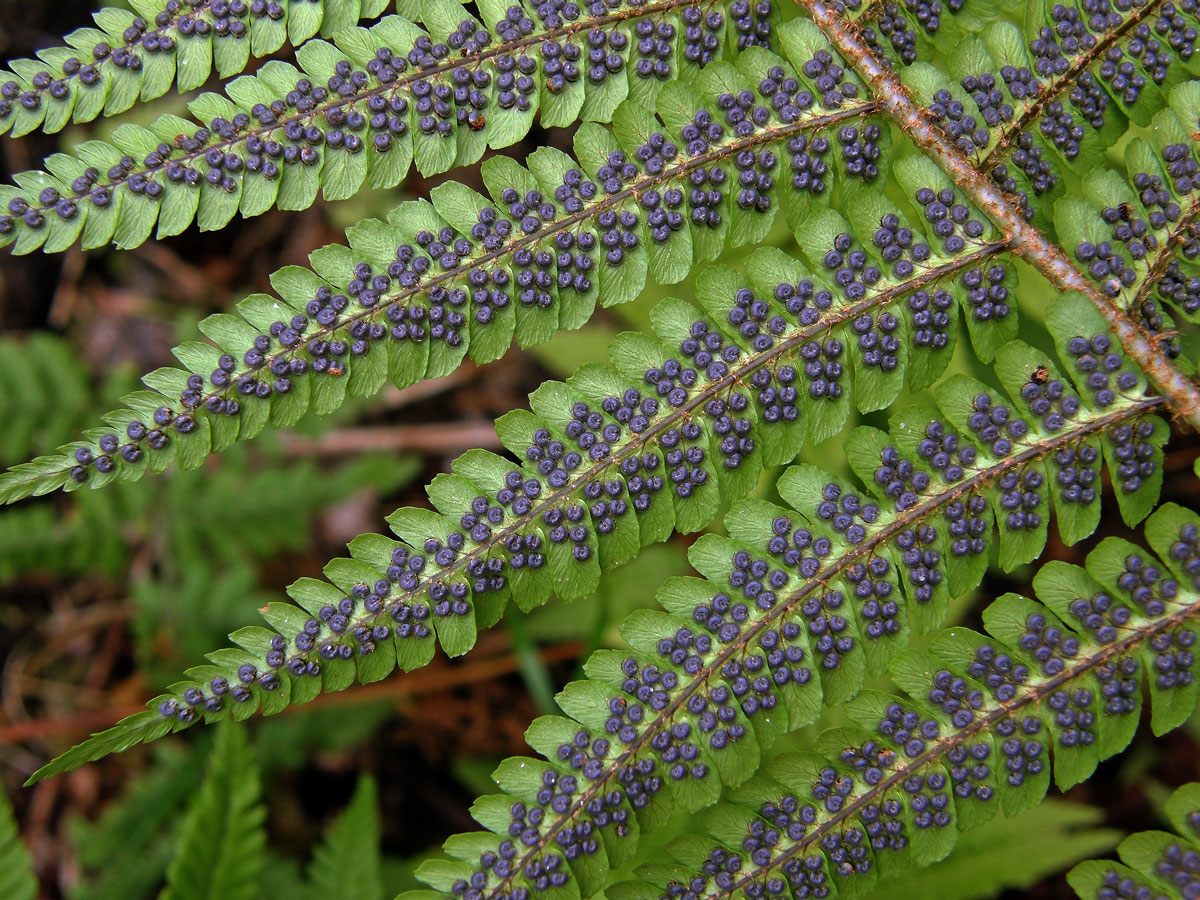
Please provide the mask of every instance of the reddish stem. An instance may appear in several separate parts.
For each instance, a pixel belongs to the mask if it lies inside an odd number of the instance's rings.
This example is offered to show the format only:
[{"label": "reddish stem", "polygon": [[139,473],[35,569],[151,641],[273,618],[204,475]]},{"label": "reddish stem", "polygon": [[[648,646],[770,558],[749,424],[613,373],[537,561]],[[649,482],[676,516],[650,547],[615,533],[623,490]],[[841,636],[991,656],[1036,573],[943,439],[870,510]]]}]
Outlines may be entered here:
[{"label": "reddish stem", "polygon": [[822,0],[797,0],[843,59],[866,81],[880,111],[894,119],[908,137],[946,172],[956,185],[1010,237],[1012,250],[1062,291],[1080,292],[1095,305],[1122,346],[1156,388],[1168,400],[1175,415],[1200,430],[1200,390],[1194,380],[1182,373],[1158,348],[1155,339],[1085,277],[1057,245],[1047,239],[1039,230],[1027,223],[1008,197],[976,166],[948,140],[927,113],[914,102],[905,86],[860,38],[855,25],[842,17]]}]

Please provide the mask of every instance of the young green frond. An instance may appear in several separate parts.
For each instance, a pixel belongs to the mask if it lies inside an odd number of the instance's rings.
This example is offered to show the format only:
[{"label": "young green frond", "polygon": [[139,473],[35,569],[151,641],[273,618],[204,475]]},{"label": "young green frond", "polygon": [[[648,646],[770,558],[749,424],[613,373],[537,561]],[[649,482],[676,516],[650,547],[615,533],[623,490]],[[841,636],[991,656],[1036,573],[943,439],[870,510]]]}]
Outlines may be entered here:
[{"label": "young green frond", "polygon": [[37,129],[56,133],[69,124],[122,113],[138,102],[158,98],[176,83],[181,92],[201,87],[214,67],[222,79],[245,70],[251,54],[260,58],[276,52],[287,42],[297,46],[318,32],[328,35],[381,14],[389,3],[383,0],[135,0],[134,11],[109,6],[93,14],[96,27],[81,28],[65,36],[66,46],[41,49],[37,59],[18,59],[9,63],[10,71],[0,73],[0,133],[9,132],[15,137]]},{"label": "young green frond", "polygon": [[[615,369],[587,366],[565,384],[548,383],[531,396],[532,412],[512,412],[497,422],[501,440],[525,465],[477,450],[466,454],[428,486],[434,511],[401,508],[388,521],[400,541],[364,534],[350,544],[352,558],[332,561],[324,570],[331,583],[302,578],[288,590],[298,607],[277,602],[263,611],[270,628],[245,628],[230,636],[239,649],[222,650],[139,713],[48,765],[43,776],[206,719],[270,714],[330,691],[429,663],[436,638],[451,656],[471,649],[478,629],[497,622],[510,596],[524,609],[593,592],[602,571],[629,560],[646,544],[709,524],[722,498],[733,501],[754,489],[762,466],[792,458],[804,440],[838,432],[848,411],[827,349],[864,317],[859,302],[848,313],[809,317],[821,306],[797,302],[812,292],[811,282],[789,278],[761,295],[774,298],[783,328],[766,342],[746,333],[747,288],[703,291],[711,317],[674,300],[661,306],[655,323],[680,354],[644,335],[624,335],[613,346]],[[824,695],[839,700],[855,695],[867,670],[876,670],[904,644],[909,627],[922,632],[940,623],[948,600],[978,584],[986,564],[993,519],[1000,530],[999,559],[1007,569],[1037,558],[1045,542],[1051,501],[1065,542],[1074,543],[1097,527],[1101,460],[1108,459],[1123,515],[1133,524],[1145,517],[1157,498],[1166,425],[1151,414],[1161,406],[1099,328],[1100,318],[1084,300],[1065,298],[1050,315],[1072,382],[1057,375],[1053,362],[1018,342],[1000,349],[997,359],[1009,400],[960,375],[938,387],[941,413],[915,407],[897,414],[890,436],[864,427],[847,440],[848,458],[870,494],[809,467],[794,468],[778,484],[792,511],[741,505],[727,523],[732,535],[780,559],[797,574],[775,573],[774,593],[795,576],[823,590],[844,577],[846,583],[804,615],[841,622],[818,641]],[[877,348],[863,328],[844,342],[857,370],[856,394],[878,384],[877,368],[859,362]],[[866,559],[896,559],[866,576]],[[702,573],[718,564],[701,555],[692,562]],[[799,514],[812,526],[793,531],[790,517]],[[875,302],[900,304],[885,287]]]},{"label": "young green frond", "polygon": [[[538,113],[543,126],[566,126],[578,121],[609,121],[626,96],[649,106],[667,81],[694,83],[706,65],[722,57],[730,47],[770,46],[772,3],[761,0],[752,14],[733,15],[744,0],[673,0],[538,4],[534,11],[498,0],[480,4],[481,21],[453,0],[426,0],[421,9],[425,28],[401,16],[389,16],[369,28],[341,29],[333,42],[310,40],[295,51],[300,68],[276,59],[226,85],[226,96],[207,92],[188,104],[193,120],[165,114],[147,128],[127,123],[116,130],[112,142],[88,141],[74,155],[56,154],[47,160],[48,171],[17,174],[16,186],[0,188],[0,244],[13,243],[15,253],[64,250],[79,239],[85,249],[112,242],[127,249],[146,241],[157,223],[157,238],[179,233],[196,221],[203,231],[224,227],[234,215],[256,216],[274,207],[293,210],[312,205],[319,189],[327,200],[345,199],[363,187],[392,188],[408,174],[411,164],[426,175],[477,162],[487,148],[505,148],[524,137]],[[0,90],[16,96],[22,86],[9,81]],[[320,9],[308,0],[297,0],[292,8]],[[37,91],[20,92],[16,108]]]},{"label": "young green frond", "polygon": [[[813,751],[779,756],[758,776],[759,745],[814,718],[820,655],[798,605],[818,590],[784,586],[747,619],[738,619],[731,605],[721,624],[704,618],[726,593],[709,598],[718,585],[669,583],[660,598],[671,614],[635,613],[624,630],[633,652],[602,651],[586,666],[590,681],[570,685],[559,697],[568,716],[539,718],[527,733],[528,743],[551,760],[509,759],[494,774],[505,794],[481,797],[471,812],[490,833],[454,836],[443,845],[451,860],[429,860],[418,874],[437,890],[408,894],[409,899],[524,900],[553,891],[657,900],[854,895],[888,871],[935,862],[950,852],[958,832],[986,821],[1000,808],[1011,814],[1036,804],[1048,788],[1052,766],[1059,786],[1074,785],[1127,745],[1138,725],[1143,670],[1147,675],[1154,732],[1162,734],[1190,717],[1200,691],[1194,672],[1195,619],[1200,613],[1200,516],[1169,503],[1150,518],[1145,532],[1158,557],[1124,541],[1109,538],[1088,556],[1087,569],[1051,562],[1034,579],[1041,602],[1006,594],[984,612],[987,635],[959,627],[932,635],[929,651],[905,650],[892,660],[889,671],[905,695],[866,691],[843,705],[854,726],[833,729],[816,740]],[[663,821],[673,805],[692,810],[715,803],[721,782],[733,789],[728,801],[703,814],[713,837],[681,836],[668,849],[676,862],[641,867],[638,882],[609,887],[605,873],[634,852],[638,831]],[[733,586],[754,571],[734,565],[722,580]]]},{"label": "young green frond", "polygon": [[1192,783],[1177,789],[1165,803],[1165,813],[1175,832],[1149,831],[1128,836],[1117,848],[1122,863],[1091,859],[1075,867],[1068,875],[1068,881],[1082,900],[1113,900],[1145,896],[1170,900],[1186,900],[1200,891],[1200,784]]}]

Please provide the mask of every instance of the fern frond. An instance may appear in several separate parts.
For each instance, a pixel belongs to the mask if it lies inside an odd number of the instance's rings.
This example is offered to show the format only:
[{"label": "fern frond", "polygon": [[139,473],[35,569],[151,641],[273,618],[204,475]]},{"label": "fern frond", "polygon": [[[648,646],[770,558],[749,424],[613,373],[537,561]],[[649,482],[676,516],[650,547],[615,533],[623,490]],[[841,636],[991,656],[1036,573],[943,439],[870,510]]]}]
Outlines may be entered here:
[{"label": "fern frond", "polygon": [[756,12],[734,17],[735,0],[665,0],[571,5],[561,10],[540,3],[534,11],[500,0],[481,3],[482,22],[453,0],[429,0],[422,6],[424,28],[401,16],[389,16],[372,27],[341,30],[333,43],[313,39],[296,50],[300,67],[271,60],[254,75],[231,81],[223,95],[208,92],[188,104],[194,121],[166,114],[146,128],[128,123],[115,132],[112,142],[88,141],[73,155],[57,154],[47,159],[48,172],[24,172],[0,192],[8,214],[0,217],[0,244],[13,243],[15,253],[64,250],[79,239],[85,249],[113,242],[128,249],[147,240],[157,221],[157,237],[180,233],[195,220],[202,230],[222,228],[236,214],[255,216],[271,208],[302,209],[314,203],[319,189],[327,201],[350,197],[366,184],[379,189],[398,185],[413,163],[425,175],[476,162],[488,147],[502,148],[522,139],[539,113],[542,125],[570,125],[577,121],[608,121],[626,96],[650,105],[669,78],[693,83],[706,63],[720,57],[731,43],[767,46],[770,27],[755,32]]},{"label": "fern frond", "polygon": [[381,14],[389,3],[383,0],[136,0],[133,11],[109,6],[92,14],[97,27],[84,27],[65,36],[66,45],[39,50],[37,59],[19,59],[9,63],[9,71],[0,72],[0,135],[8,131],[15,137],[38,129],[55,133],[70,124],[125,112],[137,102],[158,98],[177,84],[181,92],[201,87],[214,67],[222,79],[244,71],[251,56],[268,56],[289,42],[296,46],[319,32],[325,36]]},{"label": "fern frond", "polygon": [[0,791],[0,895],[11,900],[33,900],[37,894],[37,882],[33,870],[32,859],[21,841],[17,826],[7,794]]},{"label": "fern frond", "polygon": [[[966,37],[961,33],[928,36],[949,61],[945,75],[927,72],[918,79],[906,79],[948,139],[1021,204],[1026,215],[1047,222],[1051,199],[1073,189],[1072,168],[1082,173],[1104,163],[1104,154],[1132,125],[1145,128],[1166,105],[1170,88],[1192,76],[1197,11],[1191,3],[1176,4],[1170,0],[1140,0],[1134,3],[1088,5],[1036,3],[1026,8],[1024,29],[1002,20]],[[874,46],[865,33],[864,44]]]},{"label": "fern frond", "polygon": [[1176,833],[1149,831],[1128,836],[1117,848],[1122,863],[1091,859],[1075,867],[1068,875],[1068,881],[1082,900],[1106,900],[1118,897],[1151,897],[1164,900],[1185,900],[1200,891],[1200,879],[1197,875],[1196,857],[1200,850],[1200,784],[1192,783],[1177,789],[1166,802],[1165,813]]},{"label": "fern frond", "polygon": [[259,773],[253,760],[245,729],[227,722],[218,731],[205,778],[188,809],[177,851],[168,870],[162,900],[205,900],[216,896],[230,900],[257,900],[266,839],[265,808],[262,803]]},{"label": "fern frond", "polygon": [[[394,210],[387,223],[369,219],[349,229],[349,248],[333,244],[311,254],[312,270],[287,266],[271,278],[279,297],[256,293],[238,304],[238,316],[212,315],[199,326],[212,343],[188,342],[174,351],[187,370],[161,369],[142,379],[150,390],[127,396],[127,409],[106,416],[107,427],[0,477],[1,502],[87,482],[95,486],[159,472],[176,462],[185,469],[268,426],[289,427],[309,408],[324,415],[349,397],[373,394],[389,379],[400,387],[450,372],[468,352],[480,363],[497,359],[515,339],[523,347],[550,338],[557,329],[578,327],[592,314],[597,298],[610,305],[635,298],[649,273],[665,284],[684,279],[695,261],[713,258],[725,247],[761,241],[781,205],[797,229],[809,221],[806,196],[826,193],[841,182],[874,178],[884,136],[877,125],[857,122],[874,104],[846,99],[862,89],[840,75],[824,93],[793,76],[779,59],[753,47],[742,56],[743,69],[712,62],[700,76],[701,93],[674,82],[659,92],[660,121],[630,100],[617,110],[613,131],[587,125],[576,134],[576,159],[548,147],[529,156],[529,169],[497,156],[481,167],[491,200],[454,181]],[[825,44],[810,26],[792,31],[798,54],[815,60]],[[792,159],[792,176],[776,179],[787,159]],[[701,97],[718,96],[715,115]]]},{"label": "fern frond", "polygon": [[[1169,503],[1147,522],[1147,538],[1163,561],[1125,541],[1109,538],[1088,556],[1086,570],[1061,563],[1045,565],[1034,580],[1041,602],[1006,594],[983,612],[987,636],[959,627],[932,635],[929,651],[906,650],[892,661],[889,672],[906,695],[866,691],[843,705],[854,726],[831,729],[816,740],[813,751],[780,755],[757,777],[760,744],[813,719],[820,706],[816,670],[821,656],[798,606],[816,590],[782,591],[744,620],[707,621],[718,585],[669,583],[660,597],[672,614],[635,613],[623,630],[633,652],[601,651],[586,666],[590,681],[569,685],[559,703],[571,718],[547,717],[534,721],[526,740],[550,760],[510,758],[494,774],[504,794],[479,798],[471,813],[489,832],[454,836],[443,845],[451,860],[429,860],[418,874],[437,891],[409,893],[409,900],[438,897],[490,900],[531,896],[555,889],[586,896],[601,888],[613,898],[759,898],[809,893],[854,896],[888,872],[940,860],[952,849],[958,832],[985,822],[1000,808],[1010,815],[1037,804],[1049,785],[1052,764],[1059,787],[1074,785],[1130,742],[1139,720],[1142,672],[1147,672],[1153,728],[1158,735],[1186,721],[1196,705],[1200,682],[1194,679],[1196,619],[1200,614],[1200,516]],[[608,887],[605,871],[630,857],[640,831],[663,822],[673,806],[695,810],[717,801],[721,782],[733,789],[727,802],[702,815],[714,838],[683,836],[668,848],[677,862],[640,867],[641,882]]]},{"label": "fern frond", "polygon": [[350,802],[324,832],[321,843],[316,849],[307,874],[307,883],[313,900],[380,900],[384,895],[382,879],[380,846],[381,828],[375,780],[368,775],[362,775],[359,780]]},{"label": "fern frond", "polygon": [[[525,610],[543,603],[554,593],[568,600],[594,591],[601,571],[630,560],[643,545],[707,525],[722,499],[737,500],[756,486],[761,466],[793,456],[807,432],[822,437],[841,429],[846,403],[828,399],[837,380],[823,361],[808,379],[809,405],[828,403],[833,413],[800,416],[785,362],[813,345],[813,325],[800,336],[703,369],[685,367],[666,347],[638,334],[614,342],[615,370],[590,365],[565,384],[548,383],[531,396],[533,413],[512,412],[497,423],[501,439],[525,466],[479,450],[462,456],[427,489],[436,511],[401,508],[387,519],[400,541],[364,534],[350,544],[351,559],[334,560],[324,570],[331,583],[301,578],[288,591],[297,606],[275,602],[263,611],[270,628],[244,628],[230,636],[238,648],[220,651],[140,712],[51,762],[34,777],[43,777],[207,719],[269,714],[327,692],[423,665],[434,655],[434,634],[451,656],[474,645],[477,629],[497,622],[510,596]],[[877,670],[904,644],[909,627],[922,632],[940,623],[949,598],[977,585],[985,569],[994,514],[1001,563],[1008,569],[1037,557],[1045,542],[1052,495],[1064,541],[1075,542],[1097,527],[1099,468],[1107,457],[1123,514],[1133,524],[1145,517],[1158,497],[1166,424],[1149,414],[1163,405],[1125,365],[1106,336],[1086,330],[1100,318],[1083,300],[1064,299],[1051,315],[1064,354],[1079,378],[1106,371],[1117,390],[1092,384],[1078,395],[1055,371],[1051,361],[1016,342],[1000,350],[997,362],[1011,401],[962,376],[939,387],[942,411],[913,408],[896,416],[891,436],[861,428],[847,441],[849,460],[877,501],[809,466],[792,469],[778,484],[790,512],[760,504],[738,505],[726,524],[734,537],[785,561],[765,610],[793,577],[812,589],[845,577],[844,593],[804,614],[823,621],[834,615],[842,624],[821,641],[823,694],[830,700],[854,696],[867,669]],[[668,300],[656,317],[695,359],[697,322],[709,328],[704,314]],[[721,539],[702,539],[693,550],[693,566],[717,580],[740,555]],[[877,553],[898,563],[863,580],[862,561]],[[833,613],[851,595],[864,601],[860,609]],[[813,524],[792,534],[795,515]],[[726,311],[744,309],[713,293]],[[866,385],[876,384],[872,368],[862,366]]]}]

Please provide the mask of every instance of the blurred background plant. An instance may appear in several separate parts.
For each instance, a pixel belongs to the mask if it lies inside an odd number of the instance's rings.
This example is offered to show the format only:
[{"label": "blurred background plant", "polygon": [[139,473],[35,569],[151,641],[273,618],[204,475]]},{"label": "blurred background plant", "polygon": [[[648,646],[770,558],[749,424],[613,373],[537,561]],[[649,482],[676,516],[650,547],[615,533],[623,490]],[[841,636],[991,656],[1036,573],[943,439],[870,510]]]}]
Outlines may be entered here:
[{"label": "blurred background plant", "polygon": [[[467,809],[499,758],[526,750],[522,732],[594,648],[621,644],[614,627],[670,575],[691,573],[684,552],[695,535],[645,549],[633,564],[609,573],[592,598],[523,614],[513,608],[464,661],[439,660],[417,673],[330,696],[243,729],[197,730],[23,789],[18,787],[41,761],[138,707],[296,577],[313,575],[355,535],[382,528],[384,514],[399,504],[424,504],[422,486],[456,454],[474,446],[500,450],[490,419],[528,403],[526,394],[547,378],[568,376],[582,362],[601,359],[618,331],[648,327],[650,309],[665,296],[691,296],[690,281],[667,289],[650,284],[637,301],[599,312],[588,325],[529,351],[514,351],[482,371],[468,364],[446,378],[345,405],[334,414],[213,456],[202,469],[0,509],[0,763],[8,801],[0,798],[0,899],[139,900],[146,897],[385,898],[414,885],[411,860],[472,823]],[[0,274],[0,466],[9,466],[72,437],[95,409],[106,408],[135,385],[136,374],[169,362],[169,349],[203,316],[266,284],[266,274],[338,238],[345,226],[427,192],[438,180],[413,176],[402,191],[364,191],[350,201],[235,221],[217,233],[187,233],[127,251],[5,257]],[[1156,826],[1167,789],[1200,776],[1200,721],[1157,741],[1144,729],[1134,747],[1066,797],[966,834],[947,863],[878,885],[878,898],[1069,897],[1063,873],[1074,861],[1112,849],[1124,830]],[[24,57],[86,19],[93,5],[77,0],[35,4],[0,0],[0,57]],[[34,134],[0,143],[5,177],[82,138],[184,108],[177,96],[137,106],[126,115],[54,135]],[[1186,505],[1200,502],[1193,470],[1198,441],[1184,437],[1167,458],[1163,495]],[[974,625],[983,602],[1007,590],[1028,591],[1033,566],[1003,576],[994,567],[979,592],[958,602],[951,619]],[[216,869],[204,870],[206,828],[236,821],[241,850]],[[1025,277],[1020,337],[1050,350],[1029,286],[1046,282]],[[570,130],[536,128],[508,152],[519,159],[538,145],[570,146]],[[837,710],[772,748],[772,754],[796,749],[839,718]],[[801,455],[837,472],[841,435]],[[690,823],[648,835],[630,868],[661,853],[663,841]],[[961,342],[951,369],[995,382]],[[1127,533],[1113,503],[1106,502],[1098,536]],[[1068,549],[1052,538],[1045,557],[1080,562],[1090,542]],[[766,242],[788,249],[794,240],[782,218]],[[852,415],[846,427],[885,422],[881,415]],[[766,471],[758,494],[774,499],[774,472]],[[454,175],[481,189],[477,165]],[[750,247],[721,258],[736,267]],[[354,880],[329,877],[337,869],[359,873]]]}]

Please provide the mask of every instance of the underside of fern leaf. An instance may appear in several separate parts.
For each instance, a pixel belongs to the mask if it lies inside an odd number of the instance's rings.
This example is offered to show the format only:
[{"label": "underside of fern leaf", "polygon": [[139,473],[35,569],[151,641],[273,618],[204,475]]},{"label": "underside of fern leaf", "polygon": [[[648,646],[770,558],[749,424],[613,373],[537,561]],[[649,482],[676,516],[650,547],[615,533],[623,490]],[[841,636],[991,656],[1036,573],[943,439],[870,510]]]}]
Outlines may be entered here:
[{"label": "underside of fern leaf", "polygon": [[182,92],[202,86],[214,68],[223,79],[245,70],[251,55],[264,58],[288,42],[296,46],[317,33],[330,34],[379,15],[388,5],[387,0],[136,0],[133,11],[108,6],[93,14],[96,27],[81,28],[65,37],[66,46],[41,49],[37,59],[19,59],[8,64],[11,71],[0,73],[0,131],[19,136],[37,129],[55,133],[70,124],[125,112],[137,102],[151,100],[167,93],[175,82]]},{"label": "underside of fern leaf", "polygon": [[[385,223],[368,219],[349,230],[349,248],[334,244],[311,255],[312,269],[286,267],[271,278],[279,296],[253,295],[238,305],[239,316],[217,315],[200,324],[211,343],[191,342],[175,350],[186,370],[161,369],[143,379],[151,390],[130,396],[128,410],[108,416],[109,428],[89,432],[86,439],[0,477],[0,498],[8,501],[86,482],[94,486],[163,470],[173,462],[189,468],[236,440],[294,423],[308,408],[325,414],[350,397],[374,393],[388,380],[402,386],[451,371],[469,351],[478,362],[496,359],[515,341],[528,346],[588,320],[599,297],[607,305],[637,297],[649,274],[665,284],[682,280],[697,261],[714,258],[722,248],[761,241],[781,204],[797,229],[821,212],[804,198],[830,194],[850,197],[852,182],[875,179],[884,132],[860,121],[874,106],[855,99],[864,90],[839,69],[820,61],[826,90],[791,74],[781,60],[751,47],[736,67],[714,61],[700,75],[700,93],[677,82],[660,90],[658,119],[631,100],[617,110],[613,131],[587,124],[576,134],[576,158],[545,147],[530,156],[528,170],[507,158],[492,158],[482,165],[490,200],[453,181],[438,187],[430,199],[400,205]],[[801,58],[830,60],[811,24],[786,31]],[[900,285],[917,271],[911,262],[891,279]],[[775,184],[784,159],[791,159],[792,177]],[[820,224],[833,248],[832,218]],[[859,223],[869,234],[880,226],[878,220]],[[718,96],[715,115],[701,97]],[[923,245],[915,260],[931,259],[928,245]]]},{"label": "underside of fern leaf", "polygon": [[[630,560],[643,545],[667,538],[675,530],[694,532],[715,516],[721,500],[737,500],[756,486],[760,467],[792,459],[806,436],[821,438],[841,430],[849,409],[827,349],[842,333],[856,367],[876,348],[859,310],[743,351],[749,288],[731,288],[716,274],[711,291],[701,292],[713,317],[673,300],[656,315],[661,336],[678,346],[679,354],[645,335],[624,335],[613,344],[614,368],[587,367],[565,384],[544,384],[531,398],[533,413],[513,412],[498,422],[500,439],[525,463],[521,468],[482,450],[467,453],[428,487],[435,510],[401,509],[388,518],[399,540],[365,534],[351,544],[352,559],[334,560],[324,570],[331,583],[301,578],[289,591],[298,605],[272,604],[263,612],[271,629],[245,628],[231,636],[237,647],[210,655],[212,662],[132,717],[50,764],[42,775],[154,738],[204,719],[270,713],[431,660],[435,635],[451,656],[468,651],[479,629],[497,622],[510,595],[523,610],[543,603],[554,593],[569,600],[594,590],[602,570]],[[833,608],[819,607],[842,624],[822,642],[826,694],[839,700],[854,695],[866,670],[879,671],[910,629],[921,633],[940,624],[949,596],[970,590],[984,573],[993,518],[998,525],[1000,562],[1008,568],[1036,559],[1046,540],[1050,504],[1058,511],[1059,533],[1072,543],[1094,531],[1099,516],[1099,470],[1108,459],[1122,512],[1132,524],[1146,517],[1160,485],[1165,424],[1153,414],[1162,400],[1143,396],[1144,385],[1102,330],[1100,316],[1082,299],[1065,298],[1052,310],[1050,321],[1080,392],[1060,376],[1051,360],[1017,342],[1000,349],[997,362],[1011,400],[959,375],[938,388],[941,412],[916,407],[897,414],[891,436],[859,428],[847,443],[850,462],[870,493],[802,466],[787,473],[778,486],[793,510],[740,506],[727,524],[733,536],[778,557],[816,588],[836,576],[850,578]],[[876,554],[896,565],[875,573],[879,591],[842,571]],[[778,522],[804,515],[814,526],[791,550]],[[759,294],[778,298],[781,283],[794,293],[809,290],[795,274]],[[896,296],[883,293],[881,321]],[[694,566],[728,565],[697,556]],[[862,364],[867,386],[875,367]]]},{"label": "underside of fern leaf", "polygon": [[[1154,733],[1172,730],[1192,715],[1200,685],[1194,677],[1200,517],[1170,503],[1150,517],[1145,533],[1157,555],[1110,537],[1088,555],[1086,570],[1058,562],[1045,565],[1033,581],[1041,602],[1010,594],[996,600],[983,614],[987,635],[959,627],[932,634],[928,651],[904,650],[890,661],[889,672],[904,694],[865,691],[843,706],[853,726],[836,728],[817,738],[811,751],[781,755],[758,774],[760,746],[816,717],[824,663],[803,605],[825,588],[782,589],[744,619],[738,613],[770,575],[736,562],[716,584],[669,582],[659,596],[668,613],[635,613],[623,630],[633,652],[601,651],[586,666],[590,681],[571,684],[558,698],[570,718],[543,717],[526,732],[530,745],[551,760],[509,758],[494,773],[504,794],[480,797],[471,813],[489,832],[454,836],[443,846],[451,859],[426,861],[418,875],[437,890],[406,896],[506,900],[555,889],[628,899],[855,895],[890,871],[943,859],[960,831],[1037,804],[1054,778],[1064,789],[1088,777],[1099,761],[1122,751],[1137,730],[1145,671]],[[672,807],[696,810],[716,802],[725,783],[728,800],[702,814],[712,838],[684,835],[668,846],[674,862],[641,866],[638,881],[609,886],[606,872],[631,858],[639,832],[663,824]]]},{"label": "underside of fern leaf", "polygon": [[[769,15],[731,16],[731,0],[669,0],[537,6],[537,12],[496,0],[480,4],[481,21],[453,0],[425,0],[420,4],[424,27],[402,16],[389,16],[369,28],[341,29],[332,43],[311,39],[295,51],[300,68],[279,60],[267,62],[254,74],[229,81],[224,95],[206,92],[188,104],[194,121],[166,114],[146,127],[123,124],[110,142],[86,141],[74,155],[56,154],[47,160],[48,171],[19,173],[16,186],[0,188],[8,215],[0,215],[0,243],[13,243],[15,253],[62,250],[79,240],[85,249],[110,242],[127,249],[147,240],[157,222],[157,237],[177,234],[196,221],[203,230],[223,228],[234,215],[255,216],[275,207],[295,210],[312,205],[319,190],[328,201],[350,197],[362,187],[390,188],[402,181],[412,164],[425,175],[477,162],[487,148],[504,148],[523,138],[538,115],[543,126],[566,126],[578,121],[609,121],[625,97],[650,105],[667,80],[696,81],[706,65],[730,49],[769,44],[771,3],[759,2]],[[294,0],[292,8],[317,8],[308,0]],[[18,82],[8,82],[0,91],[18,92]]]}]

